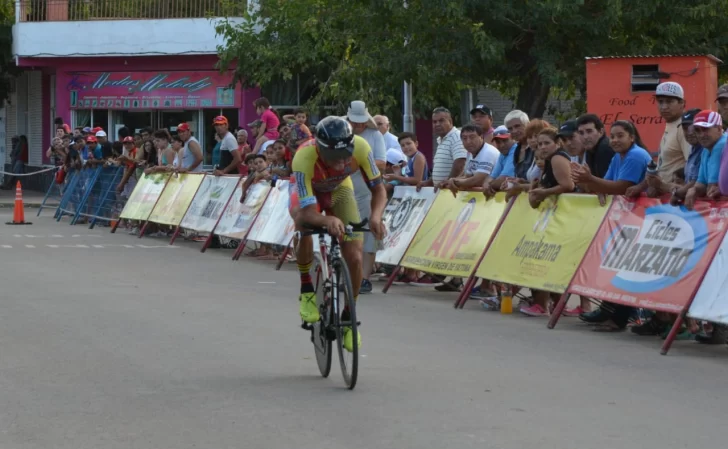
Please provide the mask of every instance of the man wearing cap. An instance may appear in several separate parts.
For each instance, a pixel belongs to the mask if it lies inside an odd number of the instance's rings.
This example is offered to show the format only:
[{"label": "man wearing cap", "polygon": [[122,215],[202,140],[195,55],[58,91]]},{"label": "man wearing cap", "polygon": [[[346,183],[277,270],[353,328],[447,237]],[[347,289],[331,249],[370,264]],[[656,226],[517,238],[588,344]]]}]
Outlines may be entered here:
[{"label": "man wearing cap", "polygon": [[238,169],[243,157],[238,149],[238,144],[237,140],[229,130],[229,124],[227,118],[223,116],[216,116],[213,121],[213,125],[217,134],[221,138],[220,149],[220,165],[214,169],[214,175],[217,176],[228,174],[239,174]]},{"label": "man wearing cap", "polygon": [[[379,171],[385,173],[387,152],[383,135],[378,129],[375,121],[369,113],[365,103],[361,101],[352,101],[345,118],[352,126],[354,134],[359,136],[366,140],[370,147]],[[362,281],[360,293],[371,293],[373,287],[369,279],[374,266],[375,254],[378,248],[372,233],[364,233],[364,241],[362,267]],[[361,219],[369,219],[371,214],[371,202],[372,194],[360,171],[351,174],[356,199]]]},{"label": "man wearing cap", "polygon": [[654,197],[666,193],[661,188],[662,184],[671,182],[675,171],[684,167],[690,154],[691,147],[685,138],[684,132],[681,123],[685,108],[684,91],[680,84],[673,82],[664,82],[657,86],[655,96],[660,116],[666,121],[665,130],[658,151],[658,177],[649,174],[643,182],[628,189],[625,196],[636,197],[643,191],[648,190],[648,195]]},{"label": "man wearing cap", "polygon": [[683,200],[689,189],[694,186],[698,178],[700,164],[703,148],[699,141],[694,127],[693,126],[695,116],[702,111],[698,108],[694,108],[686,112],[683,116],[681,123],[686,139],[691,146],[691,151],[683,171],[684,184],[676,183],[674,179],[672,183],[661,182],[660,192],[667,192],[672,193],[671,204],[675,206],[679,205]]},{"label": "man wearing cap", "polygon": [[203,153],[200,144],[196,138],[192,136],[191,127],[186,123],[181,123],[176,130],[178,136],[184,141],[184,148],[177,155],[175,158],[175,166],[179,172],[202,172]]},{"label": "man wearing cap", "polygon": [[[263,124],[262,120],[256,118],[256,120],[248,124],[248,126],[251,130],[251,134],[254,140],[258,140],[257,139],[261,129],[261,125]],[[264,155],[268,147],[273,144],[275,140],[270,139],[261,144],[257,154]]]},{"label": "man wearing cap", "polygon": [[483,135],[485,143],[492,144],[494,130],[492,126],[492,111],[487,105],[479,104],[470,111],[471,123],[478,125],[482,129],[484,133]]},{"label": "man wearing cap", "polygon": [[97,137],[93,136],[89,136],[86,140],[88,152],[87,155],[89,160],[102,160],[103,156],[101,147],[98,143]]},{"label": "man wearing cap", "polygon": [[[721,159],[727,138],[722,129],[722,119],[719,113],[708,110],[703,110],[694,117],[693,126],[696,132],[699,142],[703,146],[697,182],[688,189],[684,196],[684,205],[689,210],[693,210],[696,198],[708,196],[715,199],[719,197],[721,192],[718,186],[721,167]],[[676,190],[673,195],[679,197],[684,193],[680,190]]]},{"label": "man wearing cap", "polygon": [[390,132],[390,123],[388,117],[383,115],[375,115],[373,119],[378,129],[383,136],[385,143],[386,149],[396,149],[401,151],[401,147],[397,137]]},{"label": "man wearing cap", "polygon": [[509,177],[515,177],[515,166],[513,159],[518,142],[514,141],[505,125],[501,125],[496,128],[493,133],[493,144],[498,150],[500,154],[491,173],[487,175],[483,185],[485,197],[491,197],[499,190],[504,180]]},{"label": "man wearing cap", "polygon": [[724,122],[728,122],[728,84],[724,84],[718,89],[717,93],[716,100],[718,107],[718,111],[722,117]]},{"label": "man wearing cap", "polygon": [[106,132],[103,130],[101,130],[96,132],[95,136],[98,142],[98,146],[101,148],[102,159],[108,159],[112,157],[112,145],[108,140]]},{"label": "man wearing cap", "polygon": [[388,195],[392,193],[395,186],[400,184],[400,181],[391,177],[387,177],[387,175],[402,175],[403,169],[407,163],[407,158],[403,152],[396,148],[389,148],[386,154],[386,158],[385,185]]}]

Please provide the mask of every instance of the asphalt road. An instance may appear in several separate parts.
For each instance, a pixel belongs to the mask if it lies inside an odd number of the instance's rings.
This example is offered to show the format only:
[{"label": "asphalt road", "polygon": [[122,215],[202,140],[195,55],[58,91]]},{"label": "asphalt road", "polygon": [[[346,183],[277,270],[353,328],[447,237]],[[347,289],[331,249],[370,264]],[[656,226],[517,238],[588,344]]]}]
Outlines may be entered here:
[{"label": "asphalt road", "polygon": [[[563,319],[555,330],[546,329],[545,320],[483,312],[471,303],[462,311],[452,310],[453,296],[415,287],[394,287],[390,294],[362,296],[358,311],[362,323],[363,355],[357,389],[346,391],[336,364],[329,379],[320,378],[308,336],[299,326],[296,301],[297,277],[293,265],[275,273],[272,262],[230,261],[231,250],[212,250],[200,255],[198,243],[180,241],[174,248],[159,239],[144,239],[55,222],[47,217],[35,218],[32,226],[0,228],[0,448],[148,448],[159,449],[206,448],[301,449],[444,448],[557,449],[724,447],[726,435],[728,349],[677,341],[668,356],[659,355],[660,339],[627,334],[596,334],[574,319]],[[1,211],[0,223],[12,218],[8,211]]]}]

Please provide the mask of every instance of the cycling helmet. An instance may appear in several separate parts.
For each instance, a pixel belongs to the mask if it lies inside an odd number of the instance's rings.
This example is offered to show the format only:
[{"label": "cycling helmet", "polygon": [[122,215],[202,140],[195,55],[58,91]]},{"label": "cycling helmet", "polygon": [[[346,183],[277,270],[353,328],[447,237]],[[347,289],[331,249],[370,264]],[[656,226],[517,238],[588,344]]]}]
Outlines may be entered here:
[{"label": "cycling helmet", "polygon": [[336,116],[329,116],[320,121],[317,125],[315,131],[315,140],[320,156],[325,160],[339,160],[348,158],[352,156],[354,148],[354,135],[352,127],[346,120]]}]

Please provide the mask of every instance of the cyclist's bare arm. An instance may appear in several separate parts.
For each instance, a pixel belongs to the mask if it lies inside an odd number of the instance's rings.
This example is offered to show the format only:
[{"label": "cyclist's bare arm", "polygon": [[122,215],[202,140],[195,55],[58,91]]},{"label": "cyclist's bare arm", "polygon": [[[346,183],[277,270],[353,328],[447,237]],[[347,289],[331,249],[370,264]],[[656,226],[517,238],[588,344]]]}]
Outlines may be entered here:
[{"label": "cyclist's bare arm", "polygon": [[371,208],[371,213],[369,222],[370,228],[375,238],[380,240],[384,238],[384,227],[382,221],[383,213],[387,203],[387,194],[383,183],[379,183],[370,188],[372,193]]}]

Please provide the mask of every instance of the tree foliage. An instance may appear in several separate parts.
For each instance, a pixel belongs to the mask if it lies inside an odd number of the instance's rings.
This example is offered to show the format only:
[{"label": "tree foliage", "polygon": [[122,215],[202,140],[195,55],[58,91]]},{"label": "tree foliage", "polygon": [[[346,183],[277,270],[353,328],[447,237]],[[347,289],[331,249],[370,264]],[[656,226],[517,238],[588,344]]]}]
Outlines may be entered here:
[{"label": "tree foliage", "polygon": [[234,66],[236,80],[247,86],[264,85],[299,74],[313,77],[315,88],[309,106],[331,105],[341,109],[352,99],[361,99],[383,111],[395,111],[400,101],[402,80],[413,82],[416,108],[423,113],[440,104],[453,106],[459,102],[462,89],[480,86],[492,86],[504,93],[513,92],[517,107],[534,116],[542,115],[549,96],[554,90],[585,93],[585,56],[648,54],[710,53],[719,57],[728,46],[727,35],[721,32],[721,15],[728,5],[728,0],[696,0],[690,3],[661,0],[642,2],[627,0],[523,0],[516,2],[497,2],[493,0],[353,0],[338,2],[327,0],[261,0],[245,14],[242,24],[232,18],[221,21],[216,28],[226,43],[219,48],[221,67]]},{"label": "tree foliage", "polygon": [[14,2],[11,0],[0,0],[0,107],[2,107],[3,102],[9,98],[11,91],[11,81],[19,72],[12,53],[12,26],[15,18],[14,9]]}]

